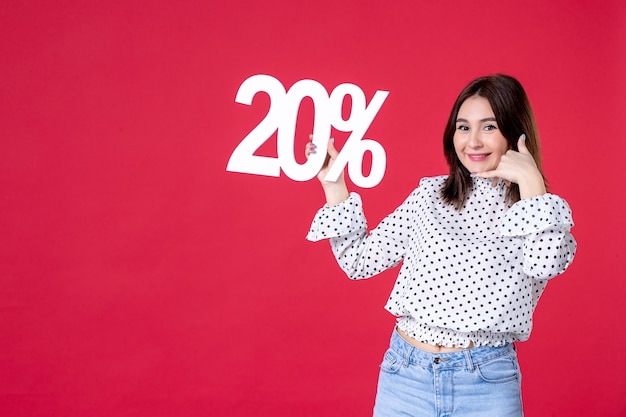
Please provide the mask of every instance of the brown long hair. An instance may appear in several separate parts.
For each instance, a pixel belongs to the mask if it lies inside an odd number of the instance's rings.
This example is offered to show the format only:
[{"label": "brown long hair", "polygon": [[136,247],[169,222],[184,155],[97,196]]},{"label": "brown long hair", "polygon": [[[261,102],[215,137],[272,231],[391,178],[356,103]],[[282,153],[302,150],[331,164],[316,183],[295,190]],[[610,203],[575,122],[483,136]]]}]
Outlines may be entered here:
[{"label": "brown long hair", "polygon": [[[522,133],[526,135],[526,145],[546,183],[547,183],[541,167],[541,158],[539,137],[533,112],[526,94],[521,84],[513,77],[502,74],[497,74],[479,78],[468,84],[458,96],[451,111],[443,136],[444,153],[450,170],[449,176],[441,189],[441,196],[446,203],[451,204],[458,210],[462,208],[471,192],[473,183],[469,172],[462,164],[458,158],[455,149],[453,140],[456,129],[456,122],[459,110],[466,99],[475,96],[483,97],[488,100],[493,111],[500,131],[507,141],[510,149],[517,150],[517,142]],[[518,185],[512,183],[507,192],[506,199],[510,205],[520,200],[520,196]]]}]

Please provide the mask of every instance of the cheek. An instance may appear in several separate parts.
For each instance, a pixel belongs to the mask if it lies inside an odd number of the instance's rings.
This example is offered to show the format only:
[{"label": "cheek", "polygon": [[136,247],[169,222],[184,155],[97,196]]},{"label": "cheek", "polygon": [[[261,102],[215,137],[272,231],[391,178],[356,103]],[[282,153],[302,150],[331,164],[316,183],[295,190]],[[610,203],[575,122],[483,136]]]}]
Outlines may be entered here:
[{"label": "cheek", "polygon": [[502,136],[500,136],[495,142],[494,140],[493,149],[494,149],[498,150],[497,151],[500,155],[504,155],[507,151],[511,149],[511,146],[509,146],[508,141]]},{"label": "cheek", "polygon": [[463,146],[461,142],[457,137],[456,134],[453,139],[453,144],[455,151],[457,154],[458,155],[463,150]]},{"label": "cheek", "polygon": [[507,149],[505,148],[501,148],[498,152],[494,152],[495,156],[496,154],[496,159],[497,163],[499,163],[502,157],[507,151]]}]

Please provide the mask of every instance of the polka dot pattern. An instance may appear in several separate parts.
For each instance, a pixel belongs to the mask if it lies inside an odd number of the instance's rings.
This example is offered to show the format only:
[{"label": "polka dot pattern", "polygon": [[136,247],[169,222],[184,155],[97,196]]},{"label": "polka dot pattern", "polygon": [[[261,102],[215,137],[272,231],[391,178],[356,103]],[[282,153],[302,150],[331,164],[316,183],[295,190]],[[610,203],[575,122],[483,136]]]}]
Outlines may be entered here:
[{"label": "polka dot pattern", "polygon": [[402,267],[385,308],[398,318],[398,326],[414,338],[426,343],[462,347],[470,344],[495,346],[528,339],[532,326],[532,314],[548,280],[564,272],[572,261],[576,250],[576,243],[569,231],[573,225],[570,208],[562,198],[549,194],[522,200],[509,207],[505,201],[507,187],[502,180],[495,188],[490,179],[474,178],[473,190],[463,208],[459,211],[444,203],[439,193],[446,176],[425,178],[400,206],[368,234],[360,196],[354,192],[340,205],[319,209],[306,238],[313,241],[329,238],[332,250],[342,268],[351,279],[367,278],[402,263]]}]

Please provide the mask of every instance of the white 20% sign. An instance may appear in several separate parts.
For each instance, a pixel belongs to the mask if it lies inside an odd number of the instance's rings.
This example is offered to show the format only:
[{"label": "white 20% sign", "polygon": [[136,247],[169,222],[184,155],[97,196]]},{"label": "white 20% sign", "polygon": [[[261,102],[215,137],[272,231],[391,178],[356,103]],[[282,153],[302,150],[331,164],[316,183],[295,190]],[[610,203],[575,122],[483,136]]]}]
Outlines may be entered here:
[{"label": "white 20% sign", "polygon": [[[343,132],[351,132],[338,157],[325,177],[326,181],[336,181],[347,164],[350,178],[355,185],[364,188],[370,188],[379,184],[384,175],[386,167],[386,155],[381,143],[363,137],[388,96],[388,91],[377,91],[368,106],[363,92],[358,86],[348,83],[338,85],[330,95],[322,85],[316,81],[307,79],[298,81],[287,92],[279,80],[269,75],[257,74],[245,80],[238,90],[235,101],[240,104],[251,105],[255,95],[260,92],[268,93],[271,103],[268,112],[261,122],[241,141],[232,154],[227,165],[227,171],[278,177],[282,168],[286,176],[296,181],[307,181],[315,177],[323,166],[327,152],[327,141],[331,134],[331,127]],[[315,110],[312,142],[317,146],[317,152],[309,156],[305,163],[300,164],[296,161],[294,151],[295,134],[298,111],[304,97],[312,98]],[[255,155],[260,146],[268,140],[277,130],[277,158]],[[362,170],[362,161],[366,151],[370,151],[372,163],[369,175],[364,177]],[[344,119],[342,115],[342,104],[346,96],[350,96],[352,105],[349,118]]]}]

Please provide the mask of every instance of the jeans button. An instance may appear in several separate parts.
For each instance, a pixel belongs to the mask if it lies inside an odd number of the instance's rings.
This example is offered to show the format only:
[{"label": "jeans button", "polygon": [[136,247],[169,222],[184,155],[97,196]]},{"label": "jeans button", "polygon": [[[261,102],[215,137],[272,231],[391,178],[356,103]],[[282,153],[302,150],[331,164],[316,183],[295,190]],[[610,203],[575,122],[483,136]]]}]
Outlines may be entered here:
[{"label": "jeans button", "polygon": [[439,364],[441,363],[441,359],[437,357],[438,358],[434,358],[434,362],[435,364]]}]

